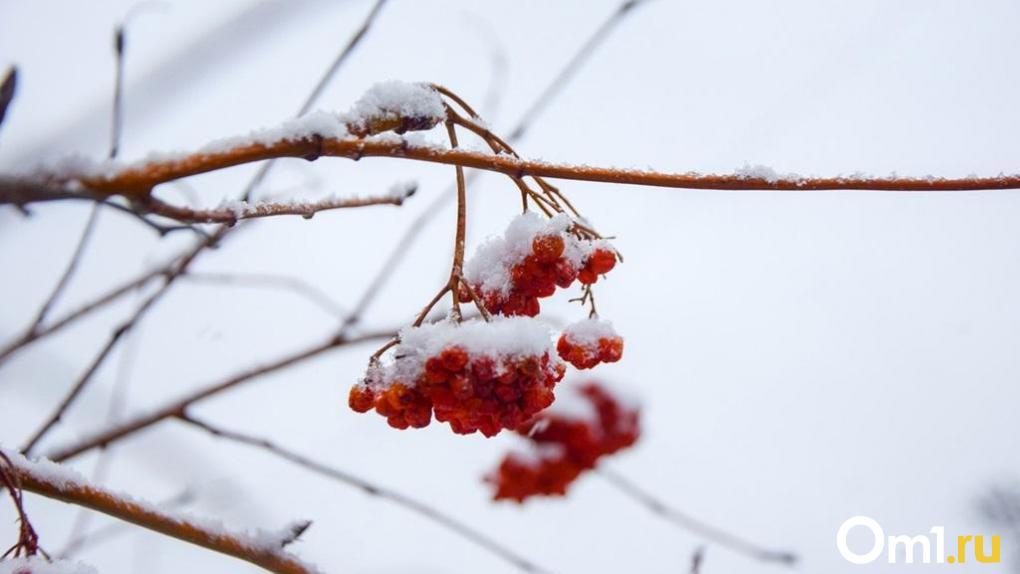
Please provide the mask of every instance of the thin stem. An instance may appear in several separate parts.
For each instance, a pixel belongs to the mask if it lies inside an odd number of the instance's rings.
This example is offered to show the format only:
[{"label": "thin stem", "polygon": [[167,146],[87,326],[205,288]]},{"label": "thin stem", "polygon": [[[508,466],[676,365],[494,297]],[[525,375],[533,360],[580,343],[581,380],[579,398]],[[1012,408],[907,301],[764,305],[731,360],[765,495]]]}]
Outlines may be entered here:
[{"label": "thin stem", "polygon": [[465,288],[471,299],[485,321],[489,323],[492,319],[490,314],[482,302],[475,289],[470,284],[470,283],[461,279],[461,286]]},{"label": "thin stem", "polygon": [[[459,287],[463,269],[466,237],[466,219],[467,215],[466,200],[466,185],[463,167],[456,165],[457,199],[457,218],[453,260],[450,277],[450,289],[452,293],[452,305],[451,314],[456,322],[460,322],[462,318],[459,299]],[[458,145],[455,124],[448,119],[446,126],[452,148],[456,149]]]},{"label": "thin stem", "polygon": [[366,494],[390,501],[427,519],[451,531],[469,541],[493,553],[524,572],[536,573],[545,571],[534,563],[473,528],[444,513],[438,509],[404,494],[378,486],[362,478],[342,470],[329,466],[263,438],[227,429],[195,418],[186,413],[180,417],[180,420],[215,436],[260,449],[312,472],[362,490]]},{"label": "thin stem", "polygon": [[796,555],[789,552],[768,550],[735,535],[703,522],[668,506],[651,494],[617,473],[604,467],[597,468],[597,473],[620,492],[643,505],[650,511],[663,519],[710,541],[755,559],[766,562],[774,562],[793,567],[798,559]]},{"label": "thin stem", "polygon": [[418,327],[423,324],[429,313],[447,292],[451,290],[450,284],[447,284],[436,294],[417,316],[412,325],[414,327]]}]

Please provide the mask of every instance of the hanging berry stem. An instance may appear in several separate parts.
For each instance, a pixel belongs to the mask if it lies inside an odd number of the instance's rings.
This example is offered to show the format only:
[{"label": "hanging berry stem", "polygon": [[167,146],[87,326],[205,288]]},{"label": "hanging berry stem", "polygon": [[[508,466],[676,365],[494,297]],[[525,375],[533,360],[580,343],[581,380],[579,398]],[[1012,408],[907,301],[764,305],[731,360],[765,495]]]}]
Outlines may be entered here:
[{"label": "hanging berry stem", "polygon": [[[454,253],[448,289],[452,291],[452,304],[451,315],[459,323],[462,319],[458,294],[464,259],[466,234],[466,185],[463,166],[456,166],[457,192],[457,224],[454,249]],[[452,148],[458,148],[458,141],[454,124],[449,118],[446,122],[446,126]]]}]

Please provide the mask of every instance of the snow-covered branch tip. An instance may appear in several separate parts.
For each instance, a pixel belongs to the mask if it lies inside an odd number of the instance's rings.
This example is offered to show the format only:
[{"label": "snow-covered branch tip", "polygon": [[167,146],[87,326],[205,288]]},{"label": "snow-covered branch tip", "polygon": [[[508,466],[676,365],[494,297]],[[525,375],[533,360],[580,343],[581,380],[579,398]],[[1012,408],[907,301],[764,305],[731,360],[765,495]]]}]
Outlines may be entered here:
[{"label": "snow-covered branch tip", "polygon": [[162,510],[152,504],[91,484],[76,471],[45,459],[31,460],[13,451],[0,449],[10,463],[10,467],[21,489],[61,501],[91,509],[156,532],[252,563],[268,571],[283,574],[310,574],[318,572],[316,568],[303,562],[285,550],[285,546],[291,543],[308,528],[309,522],[297,522],[275,532],[257,530],[253,533],[241,532],[226,528],[218,521]]}]

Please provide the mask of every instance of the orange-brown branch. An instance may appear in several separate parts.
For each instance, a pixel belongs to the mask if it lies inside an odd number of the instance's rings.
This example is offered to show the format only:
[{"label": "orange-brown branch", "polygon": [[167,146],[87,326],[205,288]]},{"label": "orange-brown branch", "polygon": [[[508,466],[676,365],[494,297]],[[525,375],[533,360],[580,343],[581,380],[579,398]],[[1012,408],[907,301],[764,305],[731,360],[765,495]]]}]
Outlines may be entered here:
[{"label": "orange-brown branch", "polygon": [[219,529],[215,529],[159,511],[154,508],[103,489],[75,481],[63,480],[49,469],[40,470],[35,463],[27,463],[22,459],[13,465],[22,489],[48,497],[91,509],[174,538],[204,547],[214,551],[241,559],[273,572],[284,574],[309,574],[314,571],[282,549],[262,547],[237,535]]},{"label": "orange-brown branch", "polygon": [[484,170],[519,177],[532,176],[560,179],[677,188],[729,190],[780,190],[801,191],[834,190],[931,191],[956,191],[1010,189],[1020,188],[1020,175],[945,179],[941,178],[908,178],[832,177],[792,179],[752,177],[736,174],[669,173],[558,164],[465,150],[410,145],[406,140],[393,137],[362,139],[330,139],[314,138],[280,141],[269,144],[250,144],[215,153],[198,153],[175,160],[148,163],[126,169],[108,177],[83,177],[79,180],[90,190],[101,193],[141,196],[147,195],[154,186],[181,178],[262,160],[286,157],[311,158],[322,156],[343,157],[356,160],[365,157],[401,158]]}]

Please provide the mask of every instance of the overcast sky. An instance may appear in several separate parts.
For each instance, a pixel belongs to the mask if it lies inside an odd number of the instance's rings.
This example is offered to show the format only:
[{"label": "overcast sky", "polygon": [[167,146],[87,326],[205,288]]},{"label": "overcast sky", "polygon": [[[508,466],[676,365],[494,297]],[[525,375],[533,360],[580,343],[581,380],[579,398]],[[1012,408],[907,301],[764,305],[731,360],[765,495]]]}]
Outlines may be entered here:
[{"label": "overcast sky", "polygon": [[[667,190],[568,182],[561,187],[605,233],[613,235],[626,260],[598,290],[600,310],[626,338],[625,358],[592,374],[632,388],[644,401],[644,434],[637,446],[606,464],[692,515],[761,543],[801,554],[800,572],[887,572],[906,567],[850,565],[836,552],[835,531],[851,515],[872,515],[891,534],[920,534],[939,524],[950,534],[994,534],[973,506],[988,484],[1020,479],[1017,412],[1020,369],[1020,194],[1013,191],[939,194],[859,192],[786,193]],[[632,14],[567,86],[518,146],[521,155],[566,162],[675,171],[731,171],[747,164],[806,174],[990,175],[1020,171],[1020,37],[1015,33],[1020,6],[1009,0],[702,1],[653,0]],[[346,408],[346,391],[363,371],[371,346],[335,352],[199,405],[197,415],[267,437],[324,461],[435,504],[555,572],[683,572],[701,539],[663,523],[595,475],[584,477],[566,498],[494,505],[481,478],[515,442],[514,437],[454,436],[445,424],[403,433]],[[369,1],[219,2],[172,0],[135,11],[128,30],[123,158],[197,147],[210,140],[274,124],[291,116],[371,5]],[[164,423],[115,447],[108,485],[156,500],[197,487],[196,513],[217,515],[234,526],[275,528],[300,517],[315,521],[293,550],[329,572],[503,573],[513,567],[415,515],[247,448],[215,440],[176,423]],[[323,95],[321,108],[343,110],[376,81],[394,79],[442,82],[484,109],[496,130],[509,128],[584,39],[618,4],[613,0],[484,2],[391,0],[356,54]],[[287,291],[181,283],[153,310],[43,447],[56,447],[103,426],[111,389],[120,376],[130,381],[126,413],[137,413],[245,368],[311,344],[335,328],[335,318]],[[421,191],[403,207],[353,210],[260,222],[196,261],[195,270],[299,276],[351,306],[405,228],[452,181],[452,168],[384,159],[283,161],[262,188],[262,195],[379,194],[398,180],[418,179]],[[101,158],[108,144],[113,31],[135,2],[0,1],[0,66],[19,65],[20,89],[0,133],[0,171],[18,171],[74,153]],[[34,207],[31,219],[0,209],[0,338],[8,340],[28,324],[66,263],[89,212],[83,204]],[[0,366],[0,443],[19,445],[88,364],[110,331],[140,300],[132,298]],[[190,245],[185,234],[162,238],[120,214],[103,211],[97,233],[58,315]],[[367,327],[405,324],[443,281],[454,233],[449,208],[427,227],[365,318]],[[196,571],[251,572],[253,567],[138,529],[80,554],[103,573]],[[517,210],[518,191],[504,178],[485,176],[470,190],[469,245],[501,231]],[[32,496],[28,508],[47,549],[63,546],[75,510]],[[188,180],[200,203],[210,206],[235,195],[256,167],[248,166]],[[780,571],[710,544],[703,573]],[[583,314],[562,295],[543,308],[564,322]],[[97,458],[90,454],[73,462],[89,474]],[[0,524],[14,524],[10,505],[0,503]],[[1005,568],[970,565],[953,571],[996,572]],[[1003,541],[1004,559],[1015,557],[1018,542]],[[3,526],[0,540],[13,540],[15,528]],[[179,188],[160,191],[183,202]]]}]

